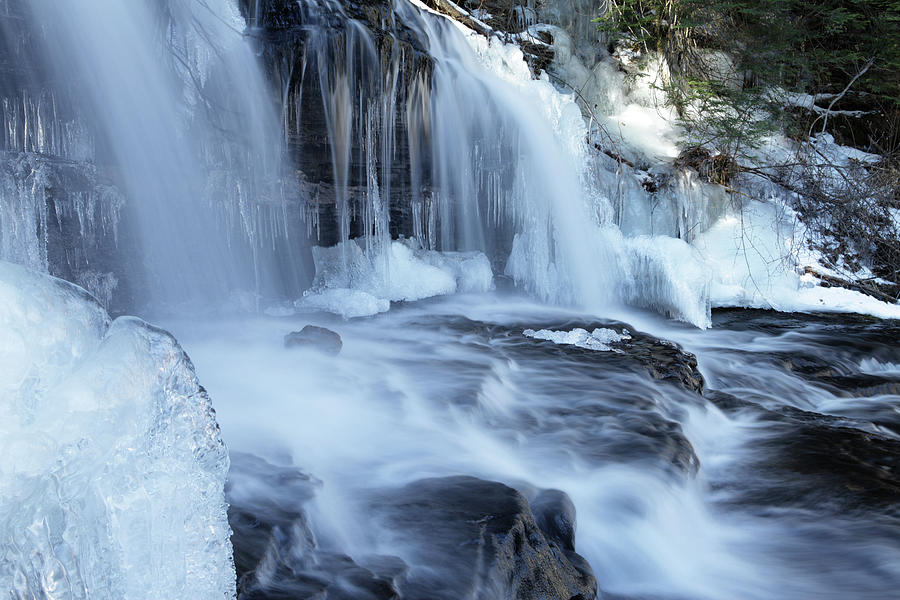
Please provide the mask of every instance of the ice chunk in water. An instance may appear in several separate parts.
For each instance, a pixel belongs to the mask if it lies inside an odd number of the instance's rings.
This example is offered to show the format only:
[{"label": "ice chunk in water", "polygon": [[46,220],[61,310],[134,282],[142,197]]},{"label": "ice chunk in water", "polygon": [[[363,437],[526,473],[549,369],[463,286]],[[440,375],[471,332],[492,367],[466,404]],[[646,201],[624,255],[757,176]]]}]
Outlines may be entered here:
[{"label": "ice chunk in water", "polygon": [[570,345],[598,351],[613,351],[621,354],[621,350],[612,348],[609,344],[616,343],[631,339],[629,332],[625,329],[620,333],[610,328],[595,328],[591,333],[582,328],[575,328],[570,331],[559,331],[543,329],[539,330],[526,329],[523,333],[526,337],[543,340],[551,341],[557,344]]},{"label": "ice chunk in water", "polygon": [[298,308],[304,308],[329,312],[340,315],[346,319],[360,317],[371,316],[379,313],[386,312],[390,309],[390,301],[383,298],[378,298],[364,291],[345,288],[336,288],[307,293],[297,304]]},{"label": "ice chunk in water", "polygon": [[485,292],[493,289],[493,276],[489,260],[481,252],[445,252],[427,251],[417,247],[413,241],[392,241],[385,251],[366,254],[356,241],[351,240],[331,247],[315,247],[313,253],[316,269],[316,276],[313,286],[297,304],[297,308],[308,308],[327,311],[342,315],[346,318],[371,315],[389,310],[390,302],[411,301],[458,292]]},{"label": "ice chunk in water", "polygon": [[123,317],[112,322],[99,304],[77,286],[0,261],[0,478],[0,529],[6,534],[0,541],[0,588],[16,597],[103,598],[182,598],[187,590],[196,598],[234,597],[234,575],[224,493],[228,459],[208,396],[199,384],[190,361],[172,336],[135,318]]}]

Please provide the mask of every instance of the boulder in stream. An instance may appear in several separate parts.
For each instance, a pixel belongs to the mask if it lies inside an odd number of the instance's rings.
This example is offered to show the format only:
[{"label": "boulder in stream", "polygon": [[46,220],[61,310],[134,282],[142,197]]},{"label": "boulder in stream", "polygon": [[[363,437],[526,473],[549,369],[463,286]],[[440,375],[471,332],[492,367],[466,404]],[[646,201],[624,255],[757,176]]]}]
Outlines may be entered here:
[{"label": "boulder in stream", "polygon": [[592,599],[597,597],[597,584],[591,569],[583,558],[574,552],[574,508],[566,495],[555,490],[538,495],[541,512],[537,522],[528,502],[521,493],[503,484],[467,476],[455,476],[420,480],[383,494],[373,502],[372,511],[378,524],[391,533],[391,542],[421,562],[421,569],[413,563],[407,583],[400,588],[405,598],[440,600],[467,598],[486,600]]},{"label": "boulder in stream", "polygon": [[257,457],[235,453],[227,492],[240,600],[315,598],[325,600],[459,600],[592,600],[597,597],[597,585],[589,564],[574,551],[575,508],[565,492],[544,489],[534,497],[534,512],[522,493],[501,483],[464,476],[422,479],[401,487],[374,491],[362,507],[382,547],[401,556],[355,554],[351,557],[318,541],[305,506],[322,484],[293,466],[276,466]]},{"label": "boulder in stream", "polygon": [[338,355],[342,348],[342,340],[339,334],[329,329],[312,325],[305,325],[302,330],[292,332],[286,335],[284,339],[285,348],[301,347],[308,348],[313,348],[325,353],[333,355]]}]

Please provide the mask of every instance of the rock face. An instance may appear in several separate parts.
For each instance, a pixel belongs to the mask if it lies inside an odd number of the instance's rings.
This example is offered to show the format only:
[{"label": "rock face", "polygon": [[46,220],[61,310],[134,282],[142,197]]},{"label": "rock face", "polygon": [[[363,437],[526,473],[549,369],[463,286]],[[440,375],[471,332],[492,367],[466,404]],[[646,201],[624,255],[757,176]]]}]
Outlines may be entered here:
[{"label": "rock face", "polygon": [[327,354],[338,355],[342,348],[342,341],[339,334],[329,329],[312,325],[305,325],[302,330],[289,333],[284,337],[284,343],[286,348],[293,348],[297,347],[312,348],[319,350]]},{"label": "rock face", "polygon": [[549,541],[554,541],[567,551],[574,551],[576,515],[575,507],[568,495],[558,489],[542,490],[531,502],[532,511],[537,525],[544,533]]},{"label": "rock face", "polygon": [[597,596],[595,579],[585,560],[574,552],[574,506],[565,494],[556,490],[543,491],[535,497],[536,518],[523,494],[503,484],[464,476],[419,480],[403,487],[378,491],[365,506],[386,546],[400,549],[408,561],[385,555],[351,557],[323,548],[312,532],[303,505],[315,495],[319,482],[294,467],[279,467],[251,455],[237,454],[232,457],[232,469],[227,494],[238,581],[238,600],[318,598],[333,600],[431,600],[469,598],[488,600],[549,600],[592,599]]},{"label": "rock face", "polygon": [[[408,548],[430,568],[422,571],[411,570],[404,597],[413,598],[454,599],[463,598],[525,600],[583,598],[596,598],[596,580],[583,558],[566,548],[565,533],[561,544],[558,538],[562,531],[554,525],[544,532],[537,524],[527,501],[519,492],[502,484],[465,476],[421,480],[387,493],[376,501],[372,507],[380,522],[394,533],[396,542]],[[545,514],[541,521],[551,525],[556,522],[556,517]],[[564,522],[573,517],[573,510],[567,515],[561,515],[559,521]],[[543,508],[548,509],[553,503],[545,503]]]},{"label": "rock face", "polygon": [[[427,41],[393,13],[393,3],[383,0],[358,0],[343,2],[298,2],[294,0],[241,0],[241,7],[253,36],[257,38],[263,63],[274,88],[280,90],[287,154],[291,168],[284,184],[292,196],[302,200],[315,223],[316,244],[330,246],[342,240],[342,236],[361,237],[372,224],[367,223],[364,209],[375,172],[390,210],[390,231],[395,239],[399,233],[411,233],[413,185],[410,170],[410,143],[419,134],[410,131],[409,104],[422,101],[430,87],[431,59],[427,52]],[[421,187],[429,188],[430,167],[423,166]]]}]

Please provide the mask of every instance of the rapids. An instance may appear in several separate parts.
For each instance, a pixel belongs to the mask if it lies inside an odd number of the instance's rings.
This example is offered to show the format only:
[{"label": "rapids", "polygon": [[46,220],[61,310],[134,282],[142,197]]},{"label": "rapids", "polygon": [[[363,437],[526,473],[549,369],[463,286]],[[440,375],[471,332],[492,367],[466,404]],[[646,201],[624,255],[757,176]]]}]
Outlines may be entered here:
[{"label": "rapids", "polygon": [[[704,394],[651,376],[645,365],[633,359],[635,339],[616,344],[622,352],[589,350],[525,337],[524,329],[635,328],[502,295],[480,295],[412,303],[367,320],[343,321],[321,316],[166,323],[185,345],[216,404],[223,435],[232,452],[249,452],[281,465],[294,464],[322,483],[306,507],[318,544],[361,560],[372,554],[401,556],[415,570],[429,568],[415,551],[393,544],[365,507],[374,493],[426,477],[466,474],[506,483],[519,489],[556,488],[570,494],[577,511],[576,550],[590,562],[602,592],[614,598],[889,598],[900,584],[900,523],[896,509],[897,480],[880,479],[879,469],[896,469],[900,435],[896,378],[854,381],[868,364],[898,364],[897,327],[862,319],[735,312],[716,313],[712,332],[673,326],[647,314],[634,314],[634,323],[678,341],[696,354],[707,388]],[[345,344],[338,358],[311,350],[285,351],[280,338],[309,321],[336,330]],[[280,486],[251,478],[257,494],[279,498]],[[296,495],[281,500],[299,506]]]},{"label": "rapids", "polygon": [[[586,55],[606,52],[586,14],[600,9],[589,1],[517,7],[520,34],[476,33],[415,0],[0,0],[0,393],[0,524],[10,532],[0,550],[0,578],[17,598],[141,597],[266,598],[512,600],[515,591],[573,600],[600,597],[622,600],[888,599],[900,590],[900,331],[900,308],[845,289],[821,286],[804,272],[804,233],[785,190],[761,178],[741,182],[757,199],[745,201],[673,164],[679,131],[655,104],[652,85],[634,85],[606,62],[580,96],[558,82],[559,75],[590,76]],[[309,324],[334,330],[329,354],[283,338]],[[534,49],[554,54],[554,76],[535,68]],[[172,331],[162,331],[124,314],[139,314]],[[815,311],[872,313],[886,320]],[[582,111],[589,95],[598,114]]]}]

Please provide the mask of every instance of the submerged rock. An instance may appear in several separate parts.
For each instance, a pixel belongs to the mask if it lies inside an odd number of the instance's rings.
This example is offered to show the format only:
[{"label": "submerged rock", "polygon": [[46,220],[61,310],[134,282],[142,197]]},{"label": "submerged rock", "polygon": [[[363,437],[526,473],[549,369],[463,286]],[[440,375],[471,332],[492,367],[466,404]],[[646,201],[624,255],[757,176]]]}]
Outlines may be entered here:
[{"label": "submerged rock", "polygon": [[[668,381],[692,392],[702,392],[705,382],[699,370],[696,357],[673,342],[652,336],[616,322],[606,323],[602,328],[590,323],[585,325],[575,322],[564,324],[524,329],[523,335],[528,338],[559,345],[564,352],[573,356],[606,363],[623,362],[640,364],[653,379]],[[583,350],[613,351],[610,356],[592,356]]]},{"label": "submerged rock", "polygon": [[342,340],[339,334],[329,329],[312,325],[306,325],[302,330],[289,333],[284,338],[284,343],[286,348],[299,347],[313,348],[328,354],[338,355],[342,348]]},{"label": "submerged rock", "polygon": [[232,456],[232,465],[226,492],[229,504],[228,517],[233,532],[232,539],[237,580],[238,600],[263,600],[312,598],[326,600],[391,600],[399,598],[395,583],[406,573],[406,564],[394,557],[371,557],[366,566],[360,565],[346,554],[321,549],[311,528],[304,506],[315,494],[321,482],[293,466],[279,466],[252,455],[237,453]]},{"label": "submerged rock", "polygon": [[[498,324],[456,317],[436,323],[418,322],[416,326],[453,330],[474,351],[473,360],[458,362],[458,386],[432,390],[432,398],[453,405],[471,407],[485,411],[495,432],[506,430],[505,436],[552,440],[547,449],[564,462],[574,457],[593,465],[627,462],[643,469],[657,469],[679,480],[696,472],[700,462],[681,426],[686,406],[702,407],[705,401],[696,391],[703,383],[694,356],[674,345],[644,334],[620,322],[579,321],[542,321]],[[529,337],[522,332],[529,328],[567,332],[579,327],[588,332],[599,328],[621,334],[627,328],[629,338],[610,345],[610,352]],[[489,394],[483,394],[480,386],[483,379],[507,375],[494,361],[498,358],[513,366],[516,392],[529,398],[529,402],[498,405],[506,413],[499,416]]]},{"label": "submerged rock", "polygon": [[850,418],[830,416],[786,406],[771,411],[755,403],[723,392],[711,391],[706,395],[716,406],[727,412],[750,411],[755,412],[770,434],[759,448],[761,453],[751,467],[762,479],[755,488],[744,481],[746,488],[742,493],[741,502],[752,504],[832,508],[840,511],[877,508],[895,511],[900,507],[900,442],[896,438],[874,432],[872,424]]}]

